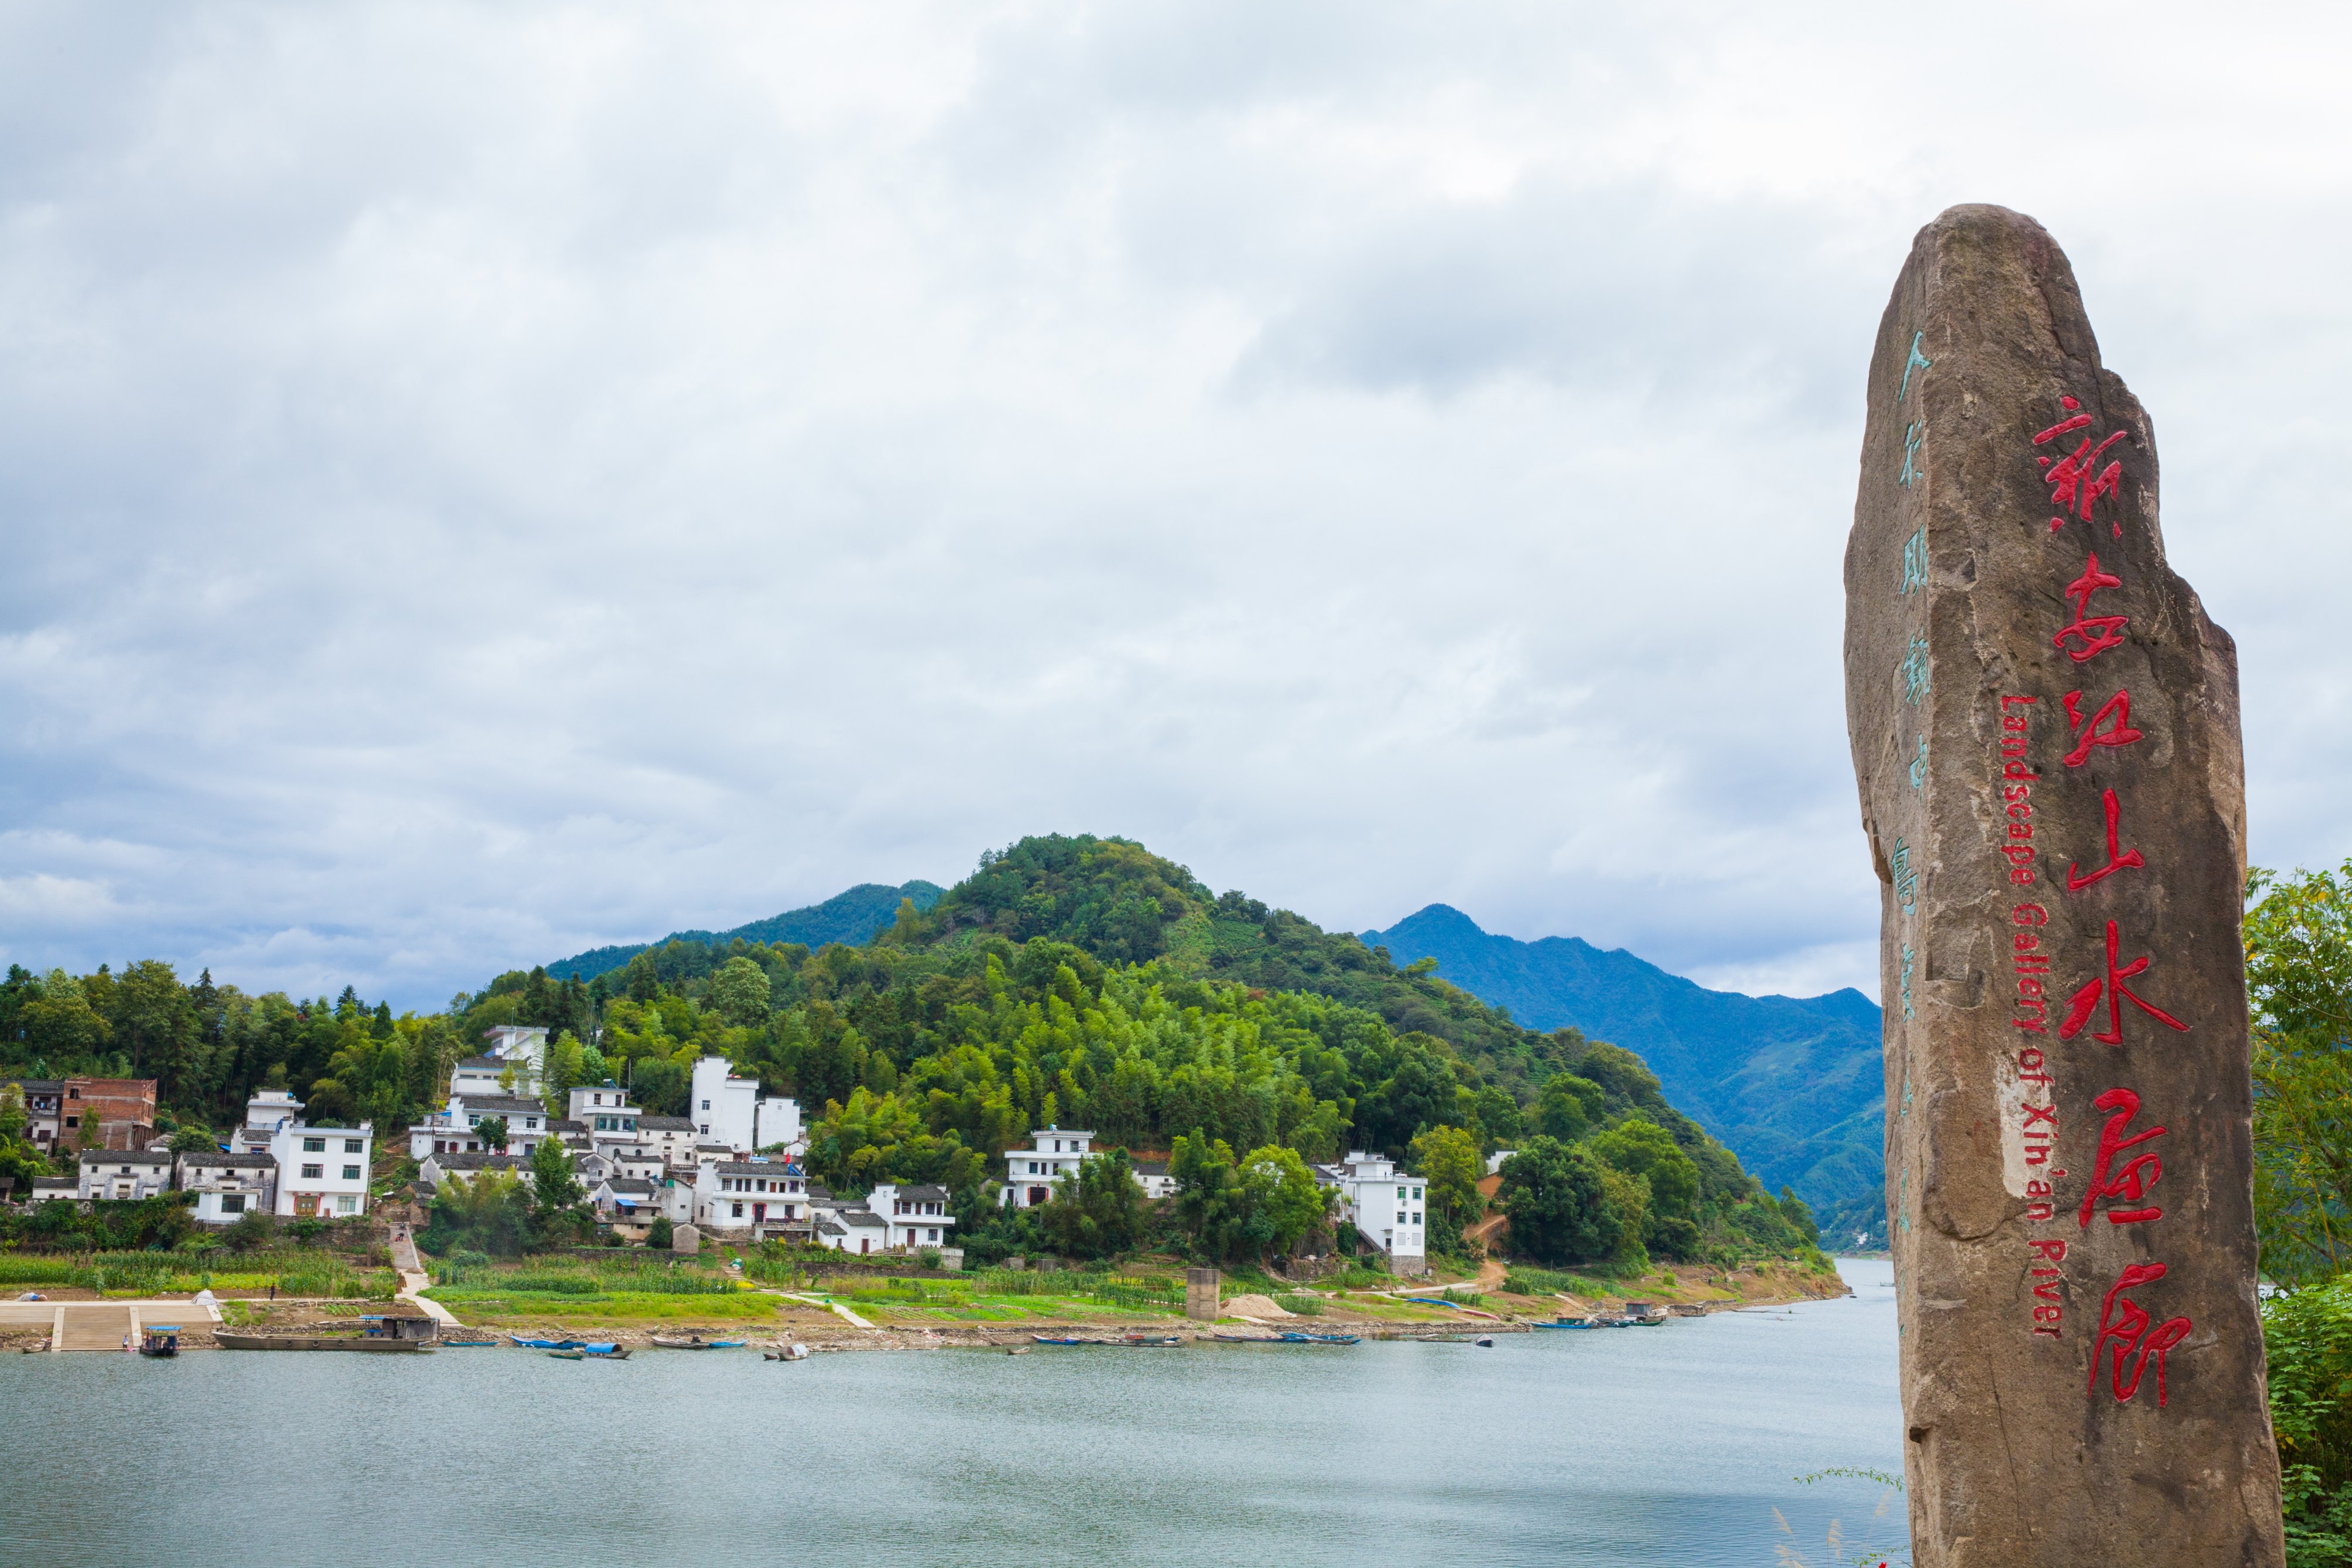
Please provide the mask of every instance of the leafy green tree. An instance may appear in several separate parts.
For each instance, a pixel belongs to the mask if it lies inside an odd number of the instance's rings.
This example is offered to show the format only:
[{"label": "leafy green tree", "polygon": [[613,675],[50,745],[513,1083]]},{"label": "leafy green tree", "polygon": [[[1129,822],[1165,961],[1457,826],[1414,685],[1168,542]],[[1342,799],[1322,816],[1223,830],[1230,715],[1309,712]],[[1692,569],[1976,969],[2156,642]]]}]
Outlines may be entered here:
[{"label": "leafy green tree", "polygon": [[1109,1258],[1134,1249],[1141,1238],[1146,1207],[1126,1149],[1117,1148],[1082,1160],[1076,1170],[1056,1186],[1053,1197],[1039,1214],[1055,1250],[1064,1256],[1086,1259]]},{"label": "leafy green tree", "polygon": [[49,1162],[37,1144],[25,1135],[29,1124],[22,1092],[15,1084],[0,1085],[0,1176],[12,1178],[15,1200],[22,1202],[30,1200],[33,1180],[50,1176]]},{"label": "leafy green tree", "polygon": [[2352,1276],[2275,1294],[2263,1304],[2270,1410],[2282,1468],[2284,1511],[2290,1568],[2310,1568],[2352,1562]]},{"label": "leafy green tree", "polygon": [[1588,1149],[1540,1135],[1528,1140],[1502,1168],[1498,1199],[1508,1218],[1513,1249],[1539,1262],[1555,1264],[1611,1260],[1626,1246],[1628,1225],[1624,1194],[1611,1192],[1608,1167]]},{"label": "leafy green tree", "polygon": [[1478,1218],[1485,1210],[1485,1198],[1476,1186],[1486,1172],[1479,1137],[1466,1128],[1443,1127],[1427,1130],[1412,1142],[1413,1167],[1426,1182],[1428,1205],[1438,1212],[1445,1225],[1457,1228]]},{"label": "leafy green tree", "polygon": [[1520,1106],[1508,1092],[1497,1085],[1488,1084],[1478,1089],[1474,1096],[1473,1110],[1477,1126],[1483,1134],[1485,1149],[1510,1146],[1520,1138],[1524,1130],[1524,1118]]},{"label": "leafy green tree", "polygon": [[201,1126],[190,1125],[181,1127],[171,1135],[168,1147],[174,1153],[205,1153],[217,1151],[220,1146],[218,1140],[210,1130]]},{"label": "leafy green tree", "polygon": [[2249,877],[2245,942],[2252,1016],[2256,1218],[2264,1274],[2284,1284],[2309,1281],[2342,1273],[2352,1265],[2352,860],[2338,872],[2305,872],[2283,881],[2257,869]]},{"label": "leafy green tree", "polygon": [[1224,1257],[1234,1216],[1239,1203],[1239,1176],[1232,1148],[1221,1140],[1212,1140],[1198,1127],[1190,1136],[1179,1135],[1173,1142],[1169,1173],[1175,1186],[1175,1205],[1184,1230],[1198,1251],[1212,1257]]},{"label": "leafy green tree", "polygon": [[648,1229],[646,1245],[649,1249],[667,1250],[674,1246],[674,1228],[671,1220],[666,1216],[657,1216]]},{"label": "leafy green tree", "polygon": [[551,1136],[541,1141],[530,1156],[532,1197],[532,1223],[538,1237],[576,1239],[593,1232],[593,1220],[584,1207],[586,1193],[574,1174],[572,1156],[562,1140]]},{"label": "leafy green tree", "polygon": [[1542,1134],[1566,1144],[1580,1140],[1601,1116],[1605,1094],[1600,1084],[1564,1071],[1554,1075],[1544,1083],[1537,1109],[1537,1124]]},{"label": "leafy green tree", "polygon": [[1297,1152],[1275,1144],[1257,1149],[1240,1164],[1239,1175],[1244,1207],[1239,1237],[1254,1247],[1260,1260],[1293,1251],[1308,1230],[1326,1216],[1327,1196]]},{"label": "leafy green tree", "polygon": [[484,1116],[475,1124],[474,1131],[480,1139],[486,1152],[503,1153],[507,1146],[509,1134],[507,1120],[502,1116]]},{"label": "leafy green tree", "polygon": [[1699,1174],[1696,1164],[1678,1147],[1669,1132],[1644,1118],[1635,1117],[1590,1138],[1587,1145],[1604,1162],[1626,1175],[1644,1178],[1649,1192],[1651,1211],[1668,1217],[1688,1219],[1699,1192]]},{"label": "leafy green tree", "polygon": [[509,1172],[483,1170],[467,1180],[445,1180],[435,1194],[429,1209],[427,1228],[418,1237],[419,1244],[438,1256],[458,1247],[507,1257],[520,1252],[531,1239],[531,1194],[523,1182]]},{"label": "leafy green tree", "polygon": [[1779,1197],[1779,1206],[1790,1225],[1809,1246],[1818,1246],[1820,1236],[1819,1227],[1810,1207],[1797,1196],[1790,1186],[1784,1184]]},{"label": "leafy green tree", "polygon": [[746,956],[730,958],[710,979],[705,994],[706,1003],[731,1026],[748,1028],[765,1023],[771,1010],[772,986],[766,970]]}]

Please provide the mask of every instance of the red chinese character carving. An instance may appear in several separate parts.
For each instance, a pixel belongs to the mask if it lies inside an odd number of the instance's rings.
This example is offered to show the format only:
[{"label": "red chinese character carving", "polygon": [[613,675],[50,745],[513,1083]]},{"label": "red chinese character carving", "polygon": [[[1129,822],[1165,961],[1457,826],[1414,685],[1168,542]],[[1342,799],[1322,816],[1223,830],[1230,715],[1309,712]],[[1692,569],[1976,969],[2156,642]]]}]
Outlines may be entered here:
[{"label": "red chinese character carving", "polygon": [[[2089,599],[2101,589],[2121,587],[2121,579],[2101,570],[2095,553],[2090,554],[2084,573],[2065,590],[2065,594],[2075,602],[2075,619],[2053,638],[2053,645],[2066,651],[2073,662],[2083,664],[2104,650],[2121,645],[2124,640],[2116,631],[2127,623],[2127,617],[2121,615],[2091,617],[2086,614]],[[2070,638],[2081,640],[2080,649],[2068,646]]]},{"label": "red chinese character carving", "polygon": [[2105,993],[2110,1018],[2109,1031],[2094,1033],[2094,1039],[2111,1045],[2121,1044],[2120,1005],[2126,999],[2146,1013],[2176,1030],[2186,1032],[2189,1026],[2133,993],[2123,982],[2147,970],[2150,962],[2145,955],[2118,968],[2119,934],[2117,922],[2111,920],[2106,925],[2106,978],[2091,980],[2074,994],[2059,1031],[2061,1040],[2070,1040],[2080,1031]]},{"label": "red chinese character carving", "polygon": [[[2100,496],[2116,494],[2120,476],[2120,461],[2110,461],[2103,471],[2095,472],[2099,458],[2126,434],[2119,431],[2093,446],[2093,438],[2086,434],[2074,451],[2063,458],[2038,457],[2058,513],[2051,518],[2052,532],[2063,527],[2067,507],[2074,505],[2080,517],[2087,522],[2092,519],[2094,501]],[[2071,416],[2032,437],[2034,445],[2045,444],[2062,435],[2093,423],[2091,415],[2073,412],[2080,406],[2077,399],[2065,395],[2061,402]],[[2114,525],[2115,537],[2120,538],[2120,521]]]},{"label": "red chinese character carving", "polygon": [[2067,873],[2067,885],[2070,892],[2079,892],[2121,869],[2144,867],[2144,859],[2136,848],[2119,851],[2119,800],[2116,790],[2109,787],[2104,792],[2108,864],[2086,875],[2079,874],[2077,862],[2070,862]]},{"label": "red chinese character carving", "polygon": [[2063,758],[2066,767],[2082,767],[2095,747],[2122,747],[2142,738],[2143,732],[2130,726],[2130,701],[2127,690],[2120,689],[2085,722],[2081,713],[2081,691],[2067,693],[2062,700],[2071,726],[2079,737],[2076,746]]},{"label": "red chinese character carving", "polygon": [[[2189,1335],[2192,1324],[2187,1317],[2171,1318],[2149,1332],[2150,1313],[2121,1293],[2128,1289],[2164,1279],[2168,1270],[2164,1263],[2127,1265],[2104,1299],[2086,1392],[2095,1397],[2104,1361],[2111,1357],[2110,1387],[2118,1404],[2133,1398],[2152,1355],[2156,1363],[2159,1409],[2167,1404],[2166,1360],[2168,1350]],[[2126,1383],[2124,1369],[2135,1348],[2138,1353]]]},{"label": "red chinese character carving", "polygon": [[[2117,1197],[2137,1203],[2163,1175],[2160,1155],[2141,1154],[2129,1160],[2119,1172],[2109,1174],[2116,1155],[2168,1133],[2162,1124],[2126,1138],[2121,1134],[2140,1108],[2140,1099],[2132,1090],[2117,1087],[2100,1094],[2094,1102],[2095,1108],[2115,1111],[2102,1129],[2093,1176],[2079,1211],[2079,1227],[2088,1228],[2096,1199]],[[2162,1208],[2152,1206],[2142,1208],[2108,1210],[2105,1217],[2115,1225],[2143,1222],[2162,1218]]]}]

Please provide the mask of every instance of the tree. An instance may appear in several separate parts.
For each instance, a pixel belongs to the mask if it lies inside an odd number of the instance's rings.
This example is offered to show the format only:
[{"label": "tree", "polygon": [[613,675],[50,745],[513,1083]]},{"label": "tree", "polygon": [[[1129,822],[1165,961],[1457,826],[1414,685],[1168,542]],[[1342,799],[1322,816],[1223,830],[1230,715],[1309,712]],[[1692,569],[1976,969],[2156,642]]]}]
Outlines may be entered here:
[{"label": "tree", "polygon": [[206,1153],[217,1151],[221,1145],[211,1131],[202,1126],[187,1125],[174,1132],[169,1141],[169,1146],[173,1153]]},{"label": "tree", "polygon": [[651,1249],[667,1250],[673,1248],[675,1239],[673,1223],[667,1215],[656,1217],[648,1229],[646,1245]]},{"label": "tree", "polygon": [[1696,1164],[1676,1145],[1671,1134],[1653,1122],[1637,1116],[1589,1139],[1589,1146],[1601,1160],[1626,1175],[1644,1178],[1651,1197],[1650,1211],[1663,1216],[1689,1219],[1699,1192],[1699,1174]]},{"label": "tree", "polygon": [[1239,1166],[1240,1184],[1245,1206],[1240,1235],[1254,1246],[1261,1261],[1270,1255],[1292,1252],[1307,1230],[1325,1216],[1327,1200],[1323,1190],[1297,1152],[1280,1145],[1268,1145],[1254,1151]]},{"label": "tree", "polygon": [[593,1230],[593,1221],[583,1209],[586,1194],[574,1173],[572,1154],[561,1139],[550,1135],[536,1146],[530,1158],[533,1224],[541,1237],[551,1237],[569,1232],[575,1237]]},{"label": "tree", "polygon": [[1779,1197],[1779,1205],[1789,1222],[1804,1239],[1808,1245],[1818,1246],[1820,1235],[1819,1227],[1810,1207],[1797,1196],[1790,1186],[1784,1184]]},{"label": "tree", "polygon": [[2289,1286],[2335,1276],[2352,1265],[2352,860],[2338,872],[2305,872],[2282,882],[2257,868],[2249,876],[2245,932],[2252,1030],[2255,1213],[2263,1273]]},{"label": "tree", "polygon": [[1541,1133],[1565,1144],[1580,1140],[1601,1115],[1605,1095],[1601,1085],[1576,1075],[1563,1072],[1555,1074],[1544,1083],[1537,1109],[1537,1122]]},{"label": "tree", "polygon": [[1237,1198],[1238,1176],[1233,1151],[1223,1141],[1211,1139],[1197,1126],[1190,1136],[1179,1135],[1172,1143],[1170,1174],[1176,1188],[1175,1200],[1181,1222],[1198,1249],[1210,1256],[1223,1258],[1230,1218]]},{"label": "tree", "polygon": [[1619,1255],[1627,1242],[1628,1218],[1622,1195],[1610,1192],[1609,1169],[1589,1149],[1540,1135],[1528,1141],[1503,1167],[1498,1198],[1509,1219],[1513,1249],[1541,1262],[1562,1263],[1608,1260]]},{"label": "tree", "polygon": [[508,1124],[504,1116],[487,1116],[479,1119],[474,1128],[487,1152],[503,1153],[508,1144],[509,1134]]},{"label": "tree", "polygon": [[1465,1128],[1442,1127],[1425,1131],[1412,1144],[1415,1168],[1426,1183],[1428,1202],[1448,1227],[1456,1228],[1477,1218],[1484,1211],[1485,1200],[1476,1185],[1486,1173],[1479,1137]]},{"label": "tree", "polygon": [[432,1200],[427,1228],[418,1238],[419,1244],[437,1255],[460,1247],[509,1257],[520,1251],[530,1239],[530,1197],[523,1183],[510,1173],[483,1170],[468,1180],[445,1180]]},{"label": "tree", "polygon": [[1141,1190],[1133,1175],[1127,1149],[1118,1148],[1086,1158],[1072,1174],[1059,1183],[1039,1216],[1055,1249],[1066,1257],[1091,1259],[1108,1258],[1135,1248],[1141,1234],[1145,1211]]},{"label": "tree", "polygon": [[750,1028],[766,1022],[770,1012],[772,989],[767,971],[748,956],[739,956],[729,959],[710,979],[705,996],[706,1005],[734,1027]]},{"label": "tree", "polygon": [[567,1112],[569,1090],[592,1081],[585,1078],[585,1053],[581,1044],[568,1030],[549,1042],[543,1099],[551,1116],[562,1116]]}]

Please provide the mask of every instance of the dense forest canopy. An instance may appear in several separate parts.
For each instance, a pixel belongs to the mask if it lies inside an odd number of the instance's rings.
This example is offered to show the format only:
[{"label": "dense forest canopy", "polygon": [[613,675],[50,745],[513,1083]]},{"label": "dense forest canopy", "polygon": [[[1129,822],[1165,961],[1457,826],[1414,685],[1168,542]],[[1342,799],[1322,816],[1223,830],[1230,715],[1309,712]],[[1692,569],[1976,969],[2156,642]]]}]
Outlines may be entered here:
[{"label": "dense forest canopy", "polygon": [[1048,836],[984,855],[978,871],[924,913],[910,902],[866,946],[672,942],[588,983],[512,970],[433,1016],[394,1015],[352,994],[309,1002],[178,978],[154,960],[80,977],[14,972],[0,991],[0,1048],[5,1070],[47,1075],[85,1071],[152,1076],[174,1122],[225,1127],[254,1088],[283,1084],[324,1114],[369,1115],[381,1129],[406,1124],[445,1092],[449,1067],[497,1023],[543,1025],[551,1034],[550,1100],[575,1082],[618,1080],[653,1113],[682,1112],[692,1062],[714,1052],[804,1104],[811,1173],[850,1193],[887,1179],[943,1184],[962,1215],[987,1213],[997,1155],[1044,1124],[1091,1127],[1107,1145],[1166,1153],[1189,1135],[1200,1149],[1286,1150],[1311,1163],[1362,1147],[1419,1163],[1433,1134],[1453,1129],[1481,1152],[1544,1134],[1609,1166],[1623,1244],[1689,1257],[1803,1248],[1812,1238],[1801,1204],[1769,1197],[1729,1152],[1665,1102],[1655,1079],[1632,1053],[1564,1030],[1539,1035],[1426,971],[1237,893],[1213,894],[1183,869],[1126,840]]}]

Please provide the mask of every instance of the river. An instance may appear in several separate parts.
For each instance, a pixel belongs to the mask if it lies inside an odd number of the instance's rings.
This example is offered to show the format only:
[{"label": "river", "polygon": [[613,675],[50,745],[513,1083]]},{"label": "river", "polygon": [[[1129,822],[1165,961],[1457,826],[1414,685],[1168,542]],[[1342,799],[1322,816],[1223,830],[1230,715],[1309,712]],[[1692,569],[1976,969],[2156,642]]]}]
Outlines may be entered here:
[{"label": "river", "polygon": [[785,1563],[827,1568],[915,1568],[952,1562],[1040,1568],[1365,1561],[1369,1564],[1766,1565],[1781,1544],[1819,1564],[1834,1518],[1853,1552],[1903,1541],[1903,1501],[1867,1482],[1792,1480],[1830,1466],[1901,1469],[1891,1266],[1841,1261],[1853,1297],[1629,1330],[1500,1335],[1494,1348],[1394,1342],[1338,1347],[1048,1348],[1017,1358],[967,1350],[848,1354],[771,1364],[748,1353],[641,1353],[625,1364],[572,1363],[507,1349],[449,1349],[424,1358],[205,1352],[162,1363],[110,1354],[0,1357],[0,1425],[10,1477],[0,1488],[0,1564],[267,1563],[278,1568],[558,1563],[607,1568]]}]

